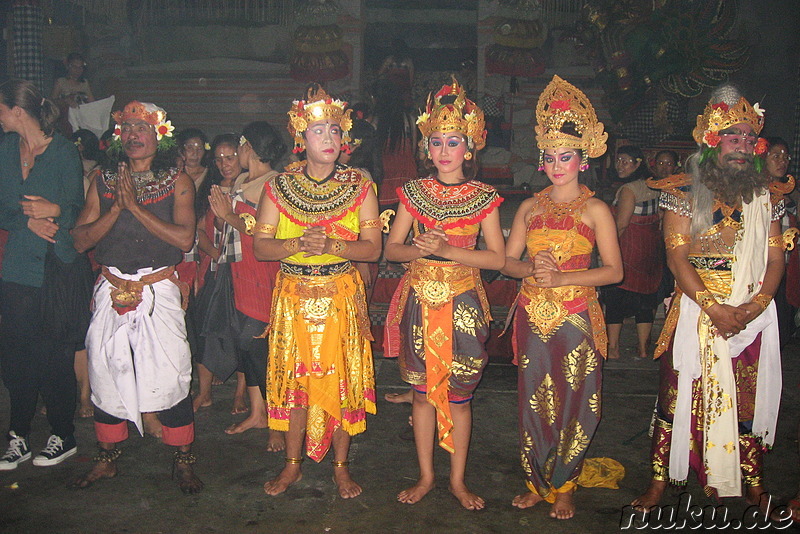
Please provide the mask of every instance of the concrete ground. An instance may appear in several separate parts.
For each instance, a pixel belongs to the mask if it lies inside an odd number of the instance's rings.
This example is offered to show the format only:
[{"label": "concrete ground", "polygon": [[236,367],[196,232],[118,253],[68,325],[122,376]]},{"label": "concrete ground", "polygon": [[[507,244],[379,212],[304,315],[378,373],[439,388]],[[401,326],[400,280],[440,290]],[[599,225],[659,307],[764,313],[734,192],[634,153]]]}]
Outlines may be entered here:
[{"label": "concrete ground", "polygon": [[[223,429],[243,416],[230,415],[234,382],[214,387],[214,405],[197,413],[196,471],[206,484],[203,493],[186,497],[170,479],[171,451],[154,438],[133,435],[123,445],[119,476],[84,490],[67,489],[67,483],[90,467],[95,448],[92,419],[77,420],[78,454],[57,467],[37,468],[27,461],[14,471],[0,473],[0,532],[116,533],[395,532],[506,532],[599,533],[619,531],[624,507],[648,485],[648,426],[657,388],[657,363],[635,358],[633,324],[623,329],[623,358],[604,365],[603,420],[589,450],[589,456],[616,458],[628,471],[618,490],[580,488],[575,497],[578,511],[571,521],[549,519],[547,503],[522,511],[511,506],[511,499],[525,490],[518,457],[516,414],[516,368],[509,364],[490,364],[474,401],[474,430],[467,475],[469,487],[486,499],[486,509],[476,512],[465,511],[447,491],[448,455],[442,450],[437,450],[438,487],[416,506],[397,503],[396,493],[414,483],[417,471],[413,442],[408,440],[408,405],[393,405],[383,400],[384,393],[403,391],[396,362],[377,357],[378,415],[369,417],[367,432],[354,439],[351,455],[353,476],[364,488],[363,496],[350,500],[339,499],[331,478],[332,468],[327,459],[318,465],[308,460],[304,465],[304,478],[280,497],[267,497],[261,487],[283,467],[283,453],[266,453],[267,430],[253,430],[231,437]],[[781,502],[793,496],[798,486],[797,415],[800,345],[792,345],[784,351],[784,392],[776,444],[766,461],[767,486]],[[37,414],[31,439],[34,455],[47,439],[46,418]],[[712,505],[692,477],[687,489],[695,504]],[[741,518],[746,508],[741,499],[725,499],[730,518]],[[4,388],[0,397],[0,429],[7,428],[8,399]],[[668,490],[664,504],[678,504],[680,492]]]}]

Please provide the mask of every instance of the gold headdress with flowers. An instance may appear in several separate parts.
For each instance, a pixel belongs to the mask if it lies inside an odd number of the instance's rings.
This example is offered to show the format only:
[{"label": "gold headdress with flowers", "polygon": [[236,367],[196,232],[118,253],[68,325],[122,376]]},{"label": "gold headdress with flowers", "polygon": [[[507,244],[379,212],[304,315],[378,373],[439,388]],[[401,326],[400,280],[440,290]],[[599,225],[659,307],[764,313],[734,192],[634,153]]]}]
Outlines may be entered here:
[{"label": "gold headdress with flowers", "polygon": [[[452,75],[452,84],[443,86],[436,95],[429,94],[425,111],[418,118],[416,122],[424,138],[423,143],[427,148],[427,140],[433,132],[447,132],[458,131],[466,135],[469,149],[481,150],[486,144],[486,135],[484,113],[475,103],[467,98],[464,89]],[[442,99],[448,96],[455,96],[455,101],[442,103]]]},{"label": "gold headdress with flowers", "polygon": [[761,132],[764,122],[764,109],[760,108],[758,103],[751,105],[744,97],[740,97],[737,103],[731,106],[724,102],[709,102],[706,106],[703,114],[697,116],[696,126],[693,131],[693,137],[699,145],[705,144],[711,147],[716,147],[719,141],[719,132],[737,124],[746,123],[751,125],[756,136]]},{"label": "gold headdress with flowers", "polygon": [[175,128],[167,118],[167,114],[164,109],[152,103],[131,101],[123,109],[112,113],[111,115],[116,124],[112,137],[112,141],[109,145],[107,151],[111,156],[115,156],[122,151],[121,137],[121,125],[132,120],[141,120],[153,126],[155,131],[158,143],[157,150],[161,152],[171,149],[177,144],[173,138],[173,132]]},{"label": "gold headdress with flowers", "polygon": [[[588,158],[598,158],[606,152],[608,135],[604,130],[604,124],[598,121],[595,110],[585,94],[576,87],[555,75],[539,97],[536,110],[537,125],[535,127],[537,145],[540,151],[540,170],[542,169],[541,156],[544,150],[559,148],[574,148],[583,150],[583,162],[580,170],[588,169]],[[578,136],[560,131],[565,123],[573,123]]]},{"label": "gold headdress with flowers", "polygon": [[305,100],[294,100],[292,106],[288,113],[289,117],[288,130],[294,139],[293,153],[299,153],[306,149],[303,134],[311,123],[325,119],[330,119],[338,123],[342,131],[342,150],[349,153],[350,149],[349,145],[350,141],[349,131],[352,127],[351,110],[347,108],[348,102],[332,98],[322,87],[314,86],[308,89]]}]

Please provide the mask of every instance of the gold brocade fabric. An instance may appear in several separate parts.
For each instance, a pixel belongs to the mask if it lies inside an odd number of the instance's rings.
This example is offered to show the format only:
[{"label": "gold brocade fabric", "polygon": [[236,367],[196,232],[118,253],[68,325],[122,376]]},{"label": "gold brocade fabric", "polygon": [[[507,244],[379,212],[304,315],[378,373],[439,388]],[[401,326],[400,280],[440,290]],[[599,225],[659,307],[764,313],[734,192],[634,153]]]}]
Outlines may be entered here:
[{"label": "gold brocade fabric", "polygon": [[269,357],[267,373],[267,403],[270,428],[287,432],[289,425],[289,414],[292,408],[308,408],[306,451],[310,458],[319,461],[325,456],[331,444],[334,431],[340,427],[352,436],[366,430],[366,413],[376,413],[374,375],[364,286],[356,269],[352,268],[344,274],[325,276],[298,276],[283,272],[278,273],[273,294],[272,322],[269,339]]},{"label": "gold brocade fabric", "polygon": [[[731,291],[732,275],[730,270],[724,270],[697,268],[698,265],[727,264],[730,258],[726,256],[689,256],[696,269],[697,273],[707,288],[716,299],[721,302],[729,296]],[[681,298],[685,298],[680,288],[676,284],[674,296],[665,320],[664,326],[658,339],[654,353],[654,359],[659,358],[668,347],[678,323]]]}]

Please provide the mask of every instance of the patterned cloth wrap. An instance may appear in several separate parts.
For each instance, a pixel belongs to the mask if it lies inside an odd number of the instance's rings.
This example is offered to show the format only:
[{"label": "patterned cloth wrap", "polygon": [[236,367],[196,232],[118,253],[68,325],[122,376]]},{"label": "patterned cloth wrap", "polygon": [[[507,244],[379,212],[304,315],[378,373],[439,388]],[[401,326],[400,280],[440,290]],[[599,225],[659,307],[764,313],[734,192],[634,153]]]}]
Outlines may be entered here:
[{"label": "patterned cloth wrap", "polygon": [[[270,428],[287,432],[291,409],[307,408],[306,453],[317,462],[322,460],[331,446],[334,433],[339,427],[353,436],[366,430],[366,413],[376,413],[374,376],[369,323],[364,285],[358,272],[346,259],[329,254],[307,257],[302,252],[283,259],[273,290],[267,376],[267,403]],[[360,207],[374,183],[357,170],[337,165],[333,174],[321,181],[312,180],[305,172],[305,162],[298,162],[265,184],[265,194],[277,205],[280,215],[275,237],[281,239],[300,237],[308,227],[323,226],[328,237],[353,241],[358,240]]]},{"label": "patterned cloth wrap", "polygon": [[[436,408],[439,445],[449,452],[454,452],[453,425],[449,403],[468,401],[479,381],[488,358],[485,348],[491,319],[488,300],[480,278],[480,270],[440,258],[423,258],[411,262],[391,301],[386,324],[387,357],[400,357],[401,378],[425,394],[428,400]],[[457,184],[445,184],[432,177],[409,182],[397,190],[400,200],[414,219],[413,232],[415,236],[437,226],[443,229],[451,246],[474,249],[477,243],[481,221],[503,201],[494,188],[474,180]]]},{"label": "patterned cloth wrap", "polygon": [[[581,473],[584,457],[599,422],[601,409],[602,359],[606,356],[607,340],[602,313],[594,287],[568,286],[545,288],[537,287],[534,280],[525,278],[513,312],[514,337],[511,341],[518,367],[519,415],[521,460],[528,488],[550,503],[555,501],[556,494],[573,490]],[[586,202],[594,193],[581,185],[581,195],[567,206],[550,202],[551,209],[532,217],[528,225],[527,252],[531,260],[539,251],[551,249],[562,271],[588,270],[595,241],[594,231],[580,221]],[[550,187],[535,195],[547,206]]]}]

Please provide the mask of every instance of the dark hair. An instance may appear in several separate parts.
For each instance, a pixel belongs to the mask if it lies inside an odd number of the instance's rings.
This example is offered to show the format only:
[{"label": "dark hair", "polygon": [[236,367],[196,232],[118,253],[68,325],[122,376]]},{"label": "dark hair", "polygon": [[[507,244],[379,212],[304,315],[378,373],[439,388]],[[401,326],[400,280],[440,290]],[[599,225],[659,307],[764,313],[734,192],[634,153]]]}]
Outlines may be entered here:
[{"label": "dark hair", "polygon": [[784,146],[789,152],[790,148],[789,144],[782,138],[776,136],[774,137],[769,137],[765,138],[767,142],[770,150],[774,146]]},{"label": "dark hair", "polygon": [[11,78],[0,85],[0,98],[4,104],[10,108],[16,106],[21,108],[32,118],[38,122],[40,128],[46,136],[52,136],[56,122],[60,113],[58,107],[48,99],[44,98],[35,85],[26,80]]},{"label": "dark hair", "polygon": [[379,146],[388,148],[392,152],[397,151],[400,145],[405,141],[413,138],[413,122],[409,116],[410,109],[406,106],[403,98],[395,85],[386,79],[381,79],[376,82],[373,92],[375,99],[374,115]]},{"label": "dark hair", "polygon": [[645,158],[641,148],[635,145],[625,145],[617,148],[617,156],[622,154],[630,156],[634,160],[639,160],[639,165],[635,171],[631,175],[626,178],[622,179],[626,182],[632,182],[641,179],[647,179],[650,175],[649,169],[645,161]]},{"label": "dark hair", "polygon": [[86,63],[85,59],[81,53],[75,52],[71,52],[66,58],[65,64],[66,63],[68,64],[74,60],[80,60],[83,64],[84,70],[80,78],[76,80],[82,83],[86,81],[85,73],[86,71]]},{"label": "dark hair", "polygon": [[[211,186],[222,184],[223,178],[219,170],[215,164],[210,164],[207,178],[202,182],[197,191],[195,198],[195,213],[198,219],[204,216],[209,207],[209,202],[208,198],[211,192]],[[238,151],[239,141],[239,136],[231,133],[217,135],[212,141],[209,153],[213,161],[214,154],[218,146],[223,145],[227,145],[231,146]]]},{"label": "dark hair", "polygon": [[99,141],[96,135],[91,131],[87,129],[81,129],[74,131],[71,138],[73,142],[80,143],[82,150],[81,155],[82,159],[96,162],[102,165],[104,161],[105,153],[99,149]]},{"label": "dark hair", "polygon": [[[464,177],[464,181],[468,181],[473,179],[477,176],[480,165],[479,164],[477,151],[474,148],[467,151],[473,155],[471,159],[463,161],[462,170]],[[422,164],[423,170],[429,175],[434,176],[438,173],[435,165],[429,156],[429,151],[428,147],[423,146],[423,152],[426,156]],[[466,135],[462,133],[466,143]],[[424,137],[422,142],[424,142]]]},{"label": "dark hair", "polygon": [[349,133],[352,140],[360,140],[360,144],[352,150],[350,159],[347,164],[347,166],[366,169],[370,174],[376,183],[380,183],[383,172],[381,158],[381,152],[378,146],[376,133],[374,128],[368,121],[360,119],[354,119],[352,127]]},{"label": "dark hair", "polygon": [[261,162],[265,163],[269,163],[271,167],[275,168],[286,152],[286,145],[282,137],[275,128],[265,121],[255,121],[245,126],[242,134],[248,141]]},{"label": "dark hair", "polygon": [[659,157],[663,155],[667,155],[671,156],[676,165],[680,165],[680,160],[679,156],[675,151],[671,150],[661,150],[656,153],[654,157],[654,161],[657,161]]}]

